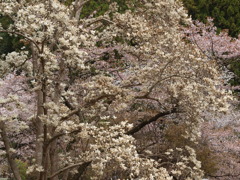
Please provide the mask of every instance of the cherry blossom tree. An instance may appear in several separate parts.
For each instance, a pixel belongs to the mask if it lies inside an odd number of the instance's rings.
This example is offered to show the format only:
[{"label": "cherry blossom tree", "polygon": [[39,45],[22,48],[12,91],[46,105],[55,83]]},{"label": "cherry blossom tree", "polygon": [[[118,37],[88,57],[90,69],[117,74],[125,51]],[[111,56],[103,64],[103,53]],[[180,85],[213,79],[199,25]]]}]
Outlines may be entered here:
[{"label": "cherry blossom tree", "polygon": [[228,35],[228,31],[226,30],[220,32],[220,34],[217,33],[217,29],[214,25],[213,23],[213,19],[209,18],[207,24],[205,24],[196,20],[190,27],[185,30],[185,32],[190,41],[194,43],[210,58],[229,59],[240,57],[240,39],[238,38],[233,38],[229,36]]},{"label": "cherry blossom tree", "polygon": [[[20,150],[11,143],[12,134],[31,136],[27,144],[33,152],[27,158],[29,177],[40,180],[77,179],[82,177],[94,179],[157,179],[162,180],[175,178],[186,179],[200,179],[203,175],[201,164],[196,158],[195,150],[187,145],[184,149],[175,150],[183,152],[177,162],[171,163],[175,149],[160,153],[168,155],[169,165],[165,167],[160,157],[149,155],[157,153],[151,146],[145,147],[146,151],[139,153],[136,143],[139,138],[135,135],[148,125],[161,119],[169,119],[186,125],[186,132],[182,135],[187,139],[194,142],[199,137],[202,111],[224,112],[228,110],[228,103],[231,99],[230,94],[219,88],[222,81],[215,62],[207,60],[201,52],[193,46],[184,42],[180,30],[180,21],[190,22],[179,1],[171,0],[150,0],[142,1],[138,8],[133,11],[129,10],[122,14],[117,12],[116,4],[112,4],[109,10],[101,17],[80,19],[81,10],[86,1],[76,0],[69,8],[56,0],[43,1],[39,0],[27,1],[6,0],[0,2],[0,13],[11,18],[14,23],[7,29],[0,28],[0,32],[18,36],[30,44],[30,51],[11,52],[1,57],[0,73],[1,77],[0,121],[1,137],[9,166],[15,179],[21,179],[16,155]],[[153,108],[152,116],[145,118],[149,108],[142,108],[142,105]],[[136,108],[136,104],[140,104],[140,108]],[[140,120],[141,115],[145,117]],[[108,58],[103,57],[108,54]]]}]

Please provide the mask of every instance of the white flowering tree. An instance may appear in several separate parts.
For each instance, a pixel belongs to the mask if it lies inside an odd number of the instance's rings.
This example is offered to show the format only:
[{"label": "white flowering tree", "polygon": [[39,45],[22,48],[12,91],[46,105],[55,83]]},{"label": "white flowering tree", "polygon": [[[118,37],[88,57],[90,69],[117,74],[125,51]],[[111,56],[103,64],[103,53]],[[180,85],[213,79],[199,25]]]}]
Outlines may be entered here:
[{"label": "white flowering tree", "polygon": [[[88,178],[95,179],[157,179],[162,180],[175,178],[184,179],[200,179],[203,175],[200,163],[197,159],[193,149],[187,145],[185,149],[176,149],[182,152],[181,158],[176,161],[172,161],[174,150],[161,153],[169,156],[169,165],[165,167],[160,157],[156,155],[151,146],[144,147],[147,151],[139,153],[136,143],[138,139],[136,135],[148,125],[161,119],[170,119],[187,125],[185,138],[194,142],[199,135],[199,126],[201,122],[201,112],[206,111],[226,111],[228,107],[228,102],[231,98],[225,91],[218,88],[222,83],[214,62],[206,60],[200,51],[183,41],[179,30],[180,22],[187,23],[186,15],[180,3],[174,0],[149,0],[143,1],[132,11],[127,11],[122,14],[116,12],[116,4],[112,4],[109,10],[105,15],[95,18],[80,19],[81,9],[87,1],[76,0],[69,8],[56,0],[43,1],[39,0],[26,1],[7,0],[0,2],[0,14],[8,16],[15,22],[7,29],[0,28],[0,32],[18,36],[28,44],[28,48],[18,52],[12,52],[1,57],[0,66],[1,87],[0,98],[0,109],[1,149],[2,163],[7,162],[15,179],[19,180],[23,177],[19,171],[19,160],[24,160],[28,166],[29,179],[47,180]],[[153,110],[150,116],[148,109],[142,106],[151,107]],[[15,145],[16,141],[26,148],[20,148]]]}]

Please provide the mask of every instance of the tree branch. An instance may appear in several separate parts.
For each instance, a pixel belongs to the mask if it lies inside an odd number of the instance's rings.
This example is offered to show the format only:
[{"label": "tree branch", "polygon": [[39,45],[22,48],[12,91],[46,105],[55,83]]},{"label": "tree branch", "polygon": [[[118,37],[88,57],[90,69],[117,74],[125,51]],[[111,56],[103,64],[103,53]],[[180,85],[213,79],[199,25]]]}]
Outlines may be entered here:
[{"label": "tree branch", "polygon": [[172,110],[164,112],[159,113],[154,116],[148,120],[146,121],[144,121],[134,127],[125,134],[129,135],[132,135],[139,131],[147,125],[158,120],[158,119],[167,115],[169,115],[177,112],[177,110],[178,109],[174,108]]},{"label": "tree branch", "polygon": [[34,44],[38,50],[40,52],[41,52],[40,48],[39,48],[37,43],[33,40],[30,38],[26,36],[21,33],[17,32],[4,30],[0,30],[0,32],[5,33],[11,34],[15,34],[23,37]]},{"label": "tree branch", "polygon": [[67,133],[61,133],[57,135],[56,135],[50,139],[48,141],[46,144],[47,147],[53,142],[62,136],[69,134],[74,134],[82,131],[80,130],[82,129],[77,129],[79,130],[75,130],[71,132]]},{"label": "tree branch", "polygon": [[88,27],[89,27],[94,24],[99,22],[103,23],[104,22],[110,24],[114,24],[114,25],[119,27],[124,28],[124,26],[120,24],[116,23],[115,22],[105,18],[99,18],[95,20],[86,25]]},{"label": "tree branch", "polygon": [[80,110],[81,109],[77,108],[73,110],[69,113],[69,114],[61,118],[59,121],[63,121],[67,119],[76,114],[77,116],[77,114]]},{"label": "tree branch", "polygon": [[69,169],[71,169],[75,167],[80,166],[82,167],[82,169],[81,173],[83,173],[86,168],[91,164],[91,161],[88,161],[88,162],[73,164],[74,165],[70,165],[59,170],[53,174],[48,177],[48,180],[50,180],[50,179],[55,177],[65,171]]},{"label": "tree branch", "polygon": [[206,54],[202,48],[201,48],[197,42],[197,41],[194,35],[193,30],[192,31],[192,35],[194,42],[193,42],[198,48],[208,59],[212,60],[212,58],[211,57],[207,55],[207,52]]},{"label": "tree branch", "polygon": [[67,99],[66,97],[62,95],[61,97],[63,98],[64,102],[63,102],[70,110],[74,110],[75,109],[72,105]]},{"label": "tree branch", "polygon": [[86,3],[90,1],[91,0],[82,0],[84,1],[80,0],[77,0],[76,2],[75,0],[74,9],[72,13],[72,16],[75,17],[76,20],[79,21],[81,12],[83,7]]},{"label": "tree branch", "polygon": [[228,177],[236,177],[240,176],[240,174],[233,175],[229,174],[224,174],[226,175],[207,175],[207,176],[215,178]]},{"label": "tree branch", "polygon": [[88,162],[87,162],[82,165],[78,168],[78,173],[73,176],[72,179],[73,180],[77,180],[81,179],[82,174],[84,173],[86,169],[91,163],[91,161],[90,161]]}]

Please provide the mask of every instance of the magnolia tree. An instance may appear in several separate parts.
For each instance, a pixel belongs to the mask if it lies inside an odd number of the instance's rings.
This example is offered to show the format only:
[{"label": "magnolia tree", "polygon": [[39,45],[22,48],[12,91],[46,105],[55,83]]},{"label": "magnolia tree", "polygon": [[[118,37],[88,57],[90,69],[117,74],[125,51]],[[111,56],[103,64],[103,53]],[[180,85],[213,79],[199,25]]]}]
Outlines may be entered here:
[{"label": "magnolia tree", "polygon": [[[56,0],[43,1],[39,0],[25,1],[6,0],[0,2],[0,14],[11,17],[13,24],[7,29],[0,28],[0,31],[22,38],[28,45],[27,49],[17,52],[12,52],[1,57],[0,73],[1,77],[0,121],[1,137],[1,163],[7,163],[15,179],[19,180],[23,178],[20,169],[19,160],[26,162],[28,167],[28,178],[43,180],[72,179],[86,178],[97,179],[157,179],[162,180],[175,178],[180,179],[200,179],[203,175],[201,164],[196,158],[195,150],[188,146],[165,152],[160,152],[155,149],[158,144],[141,147],[144,151],[139,152],[138,135],[148,125],[161,119],[169,120],[183,124],[187,127],[183,136],[194,143],[199,136],[199,128],[202,121],[201,115],[203,111],[214,112],[225,112],[228,108],[228,102],[232,97],[223,90],[218,88],[222,82],[215,63],[204,58],[203,54],[191,45],[184,42],[180,33],[179,22],[189,22],[180,2],[172,0],[148,0],[140,2],[139,6],[122,14],[118,13],[116,4],[112,4],[105,15],[95,18],[80,19],[81,9],[87,1],[76,0],[69,8]],[[164,155],[168,160],[163,162],[160,154]],[[149,117],[149,109],[142,106],[151,107],[152,111]],[[176,155],[180,156],[174,159]]]}]

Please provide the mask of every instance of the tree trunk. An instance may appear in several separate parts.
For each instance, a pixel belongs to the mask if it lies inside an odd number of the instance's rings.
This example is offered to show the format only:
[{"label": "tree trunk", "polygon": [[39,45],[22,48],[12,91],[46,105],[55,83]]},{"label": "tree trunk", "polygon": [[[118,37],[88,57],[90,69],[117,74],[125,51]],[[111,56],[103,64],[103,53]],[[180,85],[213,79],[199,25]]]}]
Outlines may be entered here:
[{"label": "tree trunk", "polygon": [[7,155],[8,162],[13,173],[15,179],[17,180],[21,180],[21,177],[15,160],[13,156],[13,153],[11,151],[11,147],[9,139],[8,139],[4,123],[2,122],[0,122],[0,127],[2,139],[3,140],[6,151],[6,155]]}]

